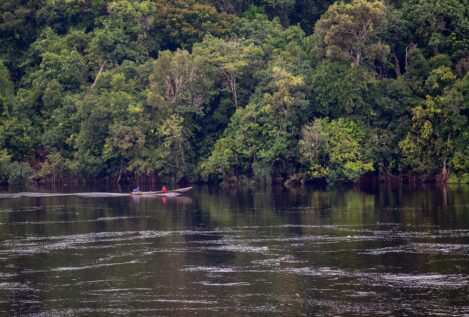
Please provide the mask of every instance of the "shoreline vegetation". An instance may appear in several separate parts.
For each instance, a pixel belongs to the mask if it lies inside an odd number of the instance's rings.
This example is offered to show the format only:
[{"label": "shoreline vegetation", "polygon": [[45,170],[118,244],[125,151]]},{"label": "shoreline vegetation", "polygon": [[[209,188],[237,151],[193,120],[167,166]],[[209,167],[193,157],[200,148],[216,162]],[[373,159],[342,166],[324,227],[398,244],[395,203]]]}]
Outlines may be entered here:
[{"label": "shoreline vegetation", "polygon": [[294,186],[311,183],[388,183],[405,184],[428,183],[469,183],[469,4],[467,0],[390,1],[368,0],[335,1],[329,0],[254,0],[240,1],[188,0],[99,0],[95,1],[45,0],[23,1],[5,0],[0,10],[0,184],[85,182],[102,181],[120,184],[139,183],[218,183],[228,186],[277,183]]}]

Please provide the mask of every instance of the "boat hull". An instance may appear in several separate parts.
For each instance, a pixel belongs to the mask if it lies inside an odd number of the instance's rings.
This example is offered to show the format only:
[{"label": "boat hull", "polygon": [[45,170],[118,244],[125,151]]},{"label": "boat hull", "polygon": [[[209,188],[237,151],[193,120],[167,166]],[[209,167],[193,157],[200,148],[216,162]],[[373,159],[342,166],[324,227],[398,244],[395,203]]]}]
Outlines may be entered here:
[{"label": "boat hull", "polygon": [[169,197],[177,197],[183,194],[175,192],[166,192],[168,193],[163,193],[150,195],[150,196],[154,196]]},{"label": "boat hull", "polygon": [[178,189],[167,191],[168,192],[159,191],[155,191],[141,192],[143,191],[137,192],[131,192],[131,195],[136,196],[161,196],[172,197],[176,197],[183,194],[181,193],[184,193],[189,191],[193,188],[191,187],[188,187],[184,188]]}]

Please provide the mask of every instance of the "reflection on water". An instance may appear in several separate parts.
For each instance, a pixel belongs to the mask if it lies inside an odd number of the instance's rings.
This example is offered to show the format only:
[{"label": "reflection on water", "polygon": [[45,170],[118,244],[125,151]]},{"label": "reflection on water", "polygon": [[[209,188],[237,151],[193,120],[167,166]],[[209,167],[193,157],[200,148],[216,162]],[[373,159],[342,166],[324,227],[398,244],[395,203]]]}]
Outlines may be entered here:
[{"label": "reflection on water", "polygon": [[0,315],[62,316],[67,315],[169,315],[173,316],[212,315],[283,315],[287,316],[310,315],[469,315],[469,187],[412,189],[404,188],[380,188],[373,190],[339,189],[324,190],[302,189],[290,190],[226,191],[199,186],[189,195],[164,201],[160,198],[43,195],[32,197],[0,197]]}]

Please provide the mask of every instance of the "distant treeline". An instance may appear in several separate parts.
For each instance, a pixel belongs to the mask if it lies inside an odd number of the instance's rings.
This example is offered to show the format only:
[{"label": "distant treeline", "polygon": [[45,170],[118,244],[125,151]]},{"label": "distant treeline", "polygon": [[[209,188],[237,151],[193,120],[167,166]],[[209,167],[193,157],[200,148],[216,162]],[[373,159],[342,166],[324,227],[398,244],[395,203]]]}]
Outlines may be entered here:
[{"label": "distant treeline", "polygon": [[288,182],[326,181],[330,182],[357,181],[364,176],[383,181],[406,181],[469,182],[469,0],[357,0],[341,2],[314,0],[3,0],[0,5],[0,183],[65,179],[92,180],[110,178],[120,183],[134,178],[179,182],[207,181],[231,183],[259,181]]}]

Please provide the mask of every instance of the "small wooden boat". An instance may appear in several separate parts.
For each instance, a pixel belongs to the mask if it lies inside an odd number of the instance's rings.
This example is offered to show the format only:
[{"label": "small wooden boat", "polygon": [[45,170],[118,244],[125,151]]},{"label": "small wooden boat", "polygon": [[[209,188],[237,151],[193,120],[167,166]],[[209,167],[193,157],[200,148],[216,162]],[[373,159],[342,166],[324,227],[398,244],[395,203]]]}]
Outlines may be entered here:
[{"label": "small wooden boat", "polygon": [[190,191],[193,187],[185,187],[187,188],[175,189],[177,190],[172,190],[172,192],[183,193]]},{"label": "small wooden boat", "polygon": [[160,193],[149,195],[145,195],[148,196],[153,196],[170,197],[177,197],[183,194],[171,191],[169,191],[165,193]]},{"label": "small wooden boat", "polygon": [[172,190],[168,190],[167,192],[159,191],[151,191],[145,192],[141,191],[135,192],[131,192],[131,195],[142,196],[161,196],[172,197],[176,197],[183,194],[184,193],[189,191],[193,188],[191,187],[185,187],[187,188],[183,188]]}]

